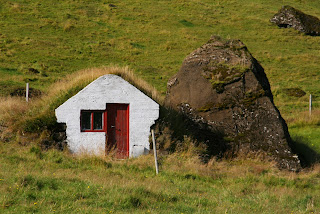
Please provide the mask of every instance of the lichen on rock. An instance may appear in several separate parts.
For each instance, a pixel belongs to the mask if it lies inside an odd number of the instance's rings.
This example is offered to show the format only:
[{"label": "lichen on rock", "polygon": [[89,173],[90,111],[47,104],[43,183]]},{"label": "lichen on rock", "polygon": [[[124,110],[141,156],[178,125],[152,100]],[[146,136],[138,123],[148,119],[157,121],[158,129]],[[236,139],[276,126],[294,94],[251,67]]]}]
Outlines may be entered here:
[{"label": "lichen on rock", "polygon": [[273,97],[270,89],[270,85],[263,68],[250,53],[245,45],[240,40],[225,40],[213,35],[209,41],[186,57],[179,72],[173,77],[168,82],[167,96],[165,101],[166,105],[185,115],[196,123],[209,127],[208,132],[215,132],[222,133],[225,137],[227,146],[213,147],[211,148],[224,148],[228,147],[233,153],[255,151],[263,151],[278,163],[278,167],[289,169],[295,171],[300,169],[300,161],[294,153],[292,148],[293,144],[290,137],[287,126],[273,102]]}]

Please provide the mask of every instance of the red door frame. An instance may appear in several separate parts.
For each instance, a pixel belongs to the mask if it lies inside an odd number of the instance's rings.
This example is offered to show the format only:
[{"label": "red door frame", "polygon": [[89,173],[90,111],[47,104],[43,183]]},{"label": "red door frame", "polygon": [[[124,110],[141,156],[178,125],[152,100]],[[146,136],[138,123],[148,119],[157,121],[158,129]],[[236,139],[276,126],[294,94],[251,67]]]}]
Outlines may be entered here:
[{"label": "red door frame", "polygon": [[[108,113],[108,105],[111,106],[112,106],[117,110],[118,110],[117,106],[126,106],[126,128],[127,132],[126,137],[126,152],[125,156],[126,158],[129,157],[129,149],[130,151],[129,144],[129,132],[130,134],[129,125],[129,114],[130,106],[129,104],[121,103],[107,103],[104,119],[105,119],[105,125],[106,141],[106,152],[105,150],[106,154],[108,149],[107,147],[109,139],[109,137],[107,140],[108,132],[111,127],[109,127],[108,121],[108,117],[113,116],[109,114]],[[124,158],[120,153],[116,155],[119,156],[121,156],[121,158]],[[113,145],[117,144],[115,143],[117,142],[112,142]]]}]

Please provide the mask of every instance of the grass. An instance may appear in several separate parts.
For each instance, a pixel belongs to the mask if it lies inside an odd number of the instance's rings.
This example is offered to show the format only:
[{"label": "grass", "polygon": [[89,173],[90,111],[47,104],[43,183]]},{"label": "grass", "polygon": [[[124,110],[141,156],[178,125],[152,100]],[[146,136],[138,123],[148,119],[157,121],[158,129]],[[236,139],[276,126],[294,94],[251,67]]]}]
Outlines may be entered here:
[{"label": "grass", "polygon": [[[287,118],[292,114],[291,106],[287,99],[298,101],[298,112],[304,111],[303,106],[307,103],[307,99],[301,100],[286,96],[282,89],[293,87],[299,87],[307,93],[306,97],[311,93],[315,98],[315,104],[319,106],[318,98],[319,94],[319,49],[313,45],[319,43],[319,37],[307,36],[292,29],[281,29],[269,22],[270,18],[278,11],[283,4],[289,4],[303,11],[312,15],[320,16],[320,3],[308,0],[302,1],[298,0],[280,1],[268,0],[232,1],[222,2],[218,0],[201,2],[167,1],[146,2],[126,1],[116,2],[108,1],[76,2],[68,0],[58,3],[54,1],[22,1],[4,1],[1,7],[1,31],[0,44],[1,52],[0,59],[1,85],[22,85],[33,80],[31,86],[46,92],[51,84],[68,74],[86,68],[106,66],[113,64],[130,67],[141,77],[156,87],[160,93],[165,94],[167,80],[178,71],[185,56],[206,42],[212,34],[220,35],[225,38],[233,38],[242,40],[265,69],[271,83],[272,89],[276,93],[275,100],[277,105]],[[13,89],[1,87],[0,93],[7,96]],[[29,67],[38,70],[37,74],[28,72]]]},{"label": "grass", "polygon": [[[25,82],[30,82],[31,87],[47,92],[51,84],[69,74],[84,69],[112,65],[127,66],[135,71],[137,75],[156,87],[160,93],[165,94],[167,80],[178,71],[184,58],[190,53],[208,40],[212,34],[219,35],[225,38],[240,39],[246,44],[254,57],[258,59],[265,69],[275,95],[275,102],[286,119],[293,115],[304,111],[308,101],[307,96],[312,93],[315,99],[314,104],[319,107],[319,49],[315,46],[319,41],[319,37],[307,36],[292,29],[281,29],[269,22],[270,18],[278,11],[283,4],[289,4],[307,13],[320,17],[320,2],[308,0],[302,1],[298,0],[282,1],[267,0],[231,1],[223,2],[219,0],[198,2],[170,1],[143,2],[129,1],[116,2],[99,0],[90,2],[80,1],[75,2],[69,0],[58,3],[54,1],[35,1],[21,0],[19,1],[4,1],[1,6],[0,65],[0,95],[4,96],[9,94],[17,87],[24,86]],[[308,94],[301,99],[287,96],[282,89],[299,87]],[[39,73],[29,73],[30,68],[36,69]]]},{"label": "grass", "polygon": [[[290,84],[295,85],[304,76],[317,74],[317,48],[312,45],[318,41],[318,37],[307,37],[291,29],[282,30],[268,22],[269,18],[284,4],[290,4],[313,15],[320,14],[317,10],[319,3],[307,0],[308,4],[297,1],[282,2],[269,0],[265,1],[230,1],[226,2],[214,1],[193,2],[174,1],[169,4],[165,1],[145,2],[126,1],[114,3],[117,7],[110,7],[107,1],[82,2],[65,1],[58,4],[54,1],[5,1],[2,7],[1,49],[2,47],[1,64],[2,69],[13,69],[23,73],[26,69],[31,67],[46,73],[47,77],[39,80],[34,85],[45,90],[56,78],[56,74],[62,75],[82,69],[112,64],[127,65],[149,82],[154,84],[158,90],[164,93],[167,79],[178,70],[184,57],[209,39],[211,34],[218,34],[224,37],[238,38],[248,45],[249,49],[265,68],[275,86],[286,80],[282,74],[289,72],[295,80]],[[304,81],[303,89],[317,93]],[[13,77],[19,75],[12,72]],[[279,80],[275,75],[281,76]]]},{"label": "grass", "polygon": [[[313,170],[295,174],[280,172],[271,165],[254,159],[214,162],[204,166],[196,159],[181,153],[161,157],[161,175],[154,176],[151,156],[123,161],[89,157],[77,157],[53,150],[41,151],[38,146],[47,126],[55,122],[53,110],[60,104],[98,76],[108,73],[116,73],[122,75],[160,103],[165,95],[167,80],[178,71],[185,57],[208,40],[212,34],[243,41],[251,53],[263,66],[270,82],[276,105],[288,123],[291,136],[304,149],[304,154],[316,157],[320,150],[320,122],[319,47],[313,45],[319,43],[320,37],[307,36],[292,29],[280,29],[268,21],[283,5],[288,4],[312,15],[320,17],[320,2],[308,0],[277,1],[273,0],[237,0],[223,1],[219,0],[189,1],[113,1],[109,0],[83,1],[0,0],[0,134],[4,142],[0,142],[0,192],[0,210],[5,213],[36,213],[59,212],[102,213],[110,212],[125,213],[130,212],[141,213],[196,213],[319,213],[319,166],[315,165]],[[26,81],[33,88],[44,92],[41,98],[32,98],[27,105],[23,98],[7,96],[17,89],[25,86]],[[289,88],[300,88],[307,94],[301,97],[291,97],[285,90]],[[307,111],[309,94],[313,95],[314,112],[310,118]],[[39,132],[37,136],[25,137],[25,131]]]},{"label": "grass", "polygon": [[0,164],[2,168],[0,174],[1,184],[0,207],[1,213],[48,213],[52,212],[59,213],[172,213],[316,213],[320,210],[319,191],[320,187],[319,166],[315,166],[312,170],[306,171],[298,174],[280,171],[274,167],[272,163],[265,163],[256,158],[251,158],[217,162],[213,160],[207,164],[203,164],[189,150],[166,156],[160,155],[160,174],[155,176],[153,156],[149,155],[138,158],[120,161],[107,157],[102,158],[89,156],[75,157],[67,153],[54,150],[41,151],[34,142],[24,146],[18,143],[1,144]]}]

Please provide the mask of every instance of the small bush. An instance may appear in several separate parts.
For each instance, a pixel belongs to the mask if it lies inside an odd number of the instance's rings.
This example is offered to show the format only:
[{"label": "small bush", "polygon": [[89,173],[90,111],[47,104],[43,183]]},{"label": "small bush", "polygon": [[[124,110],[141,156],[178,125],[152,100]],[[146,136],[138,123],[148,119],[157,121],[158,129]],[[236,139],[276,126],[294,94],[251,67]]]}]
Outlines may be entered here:
[{"label": "small bush", "polygon": [[140,198],[138,197],[132,196],[130,196],[126,198],[123,204],[123,207],[126,208],[138,208],[142,206],[142,203]]}]

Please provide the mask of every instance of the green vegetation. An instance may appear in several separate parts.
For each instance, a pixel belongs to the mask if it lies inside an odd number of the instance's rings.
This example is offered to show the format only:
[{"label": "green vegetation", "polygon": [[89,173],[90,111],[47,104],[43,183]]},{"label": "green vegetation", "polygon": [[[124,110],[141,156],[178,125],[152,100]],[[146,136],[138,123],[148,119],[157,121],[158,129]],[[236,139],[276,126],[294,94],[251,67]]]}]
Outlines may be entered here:
[{"label": "green vegetation", "polygon": [[252,106],[259,97],[263,97],[265,95],[265,91],[262,89],[258,90],[260,91],[254,93],[252,92],[248,92],[246,93],[244,99],[240,102],[243,104],[248,107]]},{"label": "green vegetation", "polygon": [[[289,4],[307,13],[320,16],[319,3],[315,1],[304,1],[294,0],[281,2],[272,0],[264,1],[260,0],[238,1],[193,1],[189,2],[181,1],[164,1],[148,2],[124,1],[73,1],[69,0],[60,2],[52,1],[39,1],[21,0],[17,1],[3,1],[1,5],[1,51],[0,62],[1,81],[15,80],[20,83],[26,82],[25,78],[38,78],[32,83],[36,87],[45,90],[52,82],[68,73],[91,67],[104,66],[112,64],[128,65],[146,80],[154,85],[164,94],[166,81],[178,70],[185,56],[208,40],[212,34],[219,35],[225,38],[239,39],[245,43],[254,56],[262,63],[274,88],[294,86],[298,86],[308,93],[319,95],[319,91],[315,83],[318,78],[318,48],[313,45],[318,43],[319,38],[306,36],[292,29],[280,29],[269,22],[270,17],[278,11],[282,4]],[[38,75],[27,71],[31,68],[38,70]]]},{"label": "green vegetation", "polygon": [[196,110],[199,112],[205,112],[210,111],[210,109],[214,107],[214,103],[210,102],[205,105],[198,109]]},{"label": "green vegetation", "polygon": [[153,156],[149,155],[134,159],[124,160],[115,160],[110,157],[103,158],[86,156],[74,157],[68,153],[55,150],[43,151],[34,143],[27,146],[22,146],[18,143],[0,144],[0,163],[1,167],[0,176],[0,213],[161,213],[317,213],[320,209],[320,202],[319,198],[320,190],[319,167],[307,172],[297,173],[281,172],[269,163],[262,162],[255,158],[240,159],[240,160],[217,162],[213,160],[206,164],[202,164],[193,153],[191,147],[173,155],[160,156],[160,175],[155,175]]},{"label": "green vegetation", "polygon": [[[315,1],[301,1],[297,0],[285,1],[263,0],[235,1],[194,1],[190,2],[180,1],[169,2],[165,1],[148,2],[124,1],[117,2],[109,1],[73,1],[69,0],[61,2],[51,1],[36,1],[20,0],[18,1],[3,1],[1,5],[1,29],[0,46],[1,50],[0,61],[1,82],[14,81],[21,85],[29,79],[33,79],[32,86],[46,91],[51,83],[71,72],[86,68],[115,64],[120,65],[128,65],[142,77],[155,86],[160,92],[165,93],[165,89],[168,78],[178,71],[185,56],[208,40],[212,34],[219,35],[225,38],[239,39],[245,43],[253,56],[259,60],[266,71],[274,91],[286,88],[299,86],[306,92],[319,96],[320,91],[317,83],[319,79],[319,59],[318,48],[313,45],[318,43],[319,37],[306,36],[292,29],[280,29],[268,21],[276,13],[283,4],[289,4],[307,13],[320,16],[319,3]],[[276,101],[281,110],[287,110],[285,101],[280,97],[276,97]],[[29,72],[30,68],[40,73]]]},{"label": "green vegetation", "polygon": [[210,81],[212,85],[213,89],[215,89],[218,93],[222,93],[224,90],[225,85],[226,85],[231,82],[241,78],[244,74],[245,72],[249,70],[248,66],[242,65],[231,66],[227,64],[223,63],[210,63],[203,69],[202,74],[202,76]]},{"label": "green vegetation", "polygon": [[[62,78],[67,74],[86,68],[114,65],[129,66],[138,75],[154,86],[160,93],[165,94],[167,80],[178,71],[184,58],[195,49],[208,41],[211,35],[218,35],[224,38],[240,39],[244,43],[255,58],[259,60],[268,76],[275,98],[275,103],[286,120],[290,120],[308,109],[308,95],[313,94],[315,108],[319,108],[320,102],[318,98],[320,94],[319,85],[320,58],[318,45],[320,37],[307,36],[293,29],[281,29],[269,22],[270,18],[284,5],[288,4],[306,13],[320,17],[320,2],[308,0],[302,1],[298,0],[282,1],[269,0],[229,1],[172,1],[138,2],[129,0],[116,2],[112,1],[74,1],[68,0],[60,2],[52,1],[28,0],[10,1],[1,1],[0,70],[0,96],[8,95],[18,88],[24,87],[25,82],[29,82],[31,87],[47,92],[52,83]],[[297,87],[305,91],[306,95],[299,98],[289,96],[284,89]]]},{"label": "green vegetation", "polygon": [[[46,213],[50,212],[65,213],[108,213],[112,212],[161,213],[280,213],[319,213],[319,166],[315,165],[313,170],[296,174],[280,172],[268,163],[263,163],[255,159],[214,162],[204,165],[196,158],[179,153],[161,157],[161,174],[155,177],[150,156],[124,161],[117,161],[110,158],[75,157],[55,150],[42,151],[37,144],[48,127],[54,123],[53,109],[98,76],[107,73],[123,73],[113,65],[125,67],[152,85],[164,96],[166,89],[166,84],[169,78],[178,71],[184,58],[194,50],[209,40],[211,35],[217,35],[229,39],[240,39],[264,68],[271,85],[275,103],[288,123],[290,134],[300,147],[313,160],[319,160],[320,146],[320,63],[319,44],[320,38],[305,35],[293,29],[280,29],[268,21],[284,4],[288,4],[306,13],[320,17],[320,2],[308,0],[277,1],[273,0],[231,0],[155,1],[67,0],[63,1],[45,0],[0,0],[0,137],[4,140],[0,144],[0,213]],[[27,106],[23,98],[8,96],[23,87],[27,81],[33,89],[43,91],[41,99],[32,98]],[[313,112],[311,117],[308,112],[308,95],[313,94]],[[32,138],[23,136],[26,131],[43,133]],[[154,91],[148,90],[157,101],[164,99]],[[209,104],[198,110],[204,112],[211,108]],[[256,95],[248,94],[248,103]],[[291,89],[299,89],[305,92],[293,97],[299,91]],[[223,91],[223,82],[219,86]],[[87,69],[96,67],[102,69]]]}]

